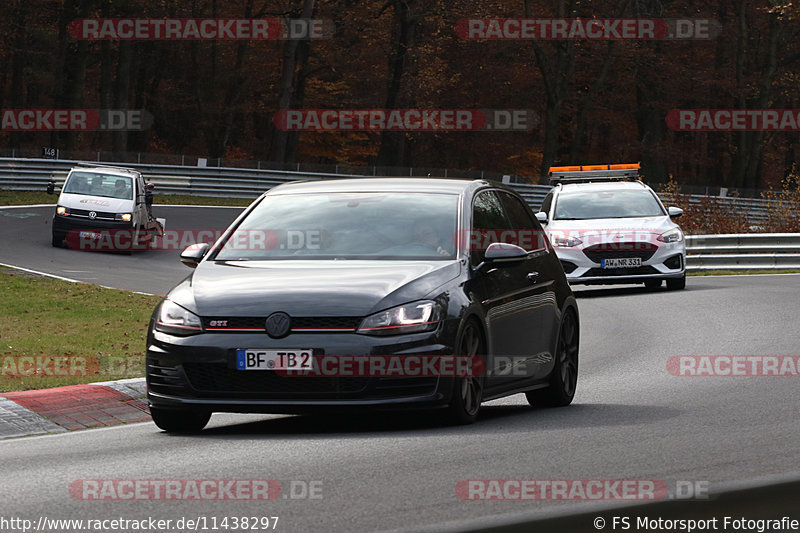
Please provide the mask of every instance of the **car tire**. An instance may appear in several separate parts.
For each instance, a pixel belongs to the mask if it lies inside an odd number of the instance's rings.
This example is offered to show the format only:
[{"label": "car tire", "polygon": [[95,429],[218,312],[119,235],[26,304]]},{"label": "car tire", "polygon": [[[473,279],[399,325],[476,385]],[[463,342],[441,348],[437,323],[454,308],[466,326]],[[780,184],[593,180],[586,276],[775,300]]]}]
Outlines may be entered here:
[{"label": "car tire", "polygon": [[668,290],[681,290],[685,288],[686,282],[686,277],[685,273],[679,278],[668,278],[666,281],[666,285]]},{"label": "car tire", "polygon": [[[465,425],[473,423],[477,419],[483,396],[484,379],[482,374],[475,376],[454,377],[453,395],[447,411],[447,421],[454,425]],[[465,325],[456,344],[456,355],[461,356],[478,357],[485,358],[485,345],[480,327],[474,320],[469,320]]]},{"label": "car tire", "polygon": [[529,403],[534,406],[556,407],[567,406],[572,402],[576,389],[578,372],[579,326],[574,312],[568,309],[565,313],[559,330],[554,369],[551,374],[548,387],[527,392],[526,397]]},{"label": "car tire", "polygon": [[60,234],[53,233],[52,236],[52,246],[58,248],[63,248],[64,244],[64,237],[59,235]]},{"label": "car tire", "polygon": [[155,407],[150,407],[150,412],[153,422],[161,429],[170,433],[196,433],[201,431],[206,425],[210,419],[212,413],[203,411],[179,410],[163,409]]},{"label": "car tire", "polygon": [[661,287],[662,281],[663,280],[657,279],[648,279],[644,281],[645,288],[648,290],[655,290]]}]

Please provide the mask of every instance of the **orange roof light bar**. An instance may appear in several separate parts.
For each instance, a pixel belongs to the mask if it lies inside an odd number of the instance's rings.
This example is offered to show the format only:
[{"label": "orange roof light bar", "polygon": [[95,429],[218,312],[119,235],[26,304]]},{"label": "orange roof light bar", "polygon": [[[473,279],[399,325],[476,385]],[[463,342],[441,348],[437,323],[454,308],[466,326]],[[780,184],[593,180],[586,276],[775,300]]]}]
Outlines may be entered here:
[{"label": "orange roof light bar", "polygon": [[596,165],[577,165],[569,166],[549,167],[549,173],[558,172],[577,172],[603,170],[637,170],[641,169],[640,163],[633,163],[629,164],[618,164]]}]

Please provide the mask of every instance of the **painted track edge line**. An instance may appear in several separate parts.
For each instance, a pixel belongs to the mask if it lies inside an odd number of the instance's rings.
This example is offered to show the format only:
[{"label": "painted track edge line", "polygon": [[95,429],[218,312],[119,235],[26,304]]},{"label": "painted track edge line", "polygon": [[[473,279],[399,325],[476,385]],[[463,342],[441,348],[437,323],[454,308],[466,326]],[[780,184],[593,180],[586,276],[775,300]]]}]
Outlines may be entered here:
[{"label": "painted track edge line", "polygon": [[83,281],[48,273],[14,265],[4,263],[0,263],[1,266],[34,274],[49,278],[56,279],[68,282],[80,284],[94,285],[103,288],[113,290],[122,290],[126,292],[150,296],[164,296],[145,292],[122,289],[103,285],[99,285]]}]

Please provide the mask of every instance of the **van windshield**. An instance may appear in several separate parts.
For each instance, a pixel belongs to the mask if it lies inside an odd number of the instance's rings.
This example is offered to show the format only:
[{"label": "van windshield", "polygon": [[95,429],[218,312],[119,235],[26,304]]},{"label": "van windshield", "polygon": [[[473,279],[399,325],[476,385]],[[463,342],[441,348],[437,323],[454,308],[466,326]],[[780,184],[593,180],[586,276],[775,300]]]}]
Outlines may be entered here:
[{"label": "van windshield", "polygon": [[93,172],[72,172],[69,177],[64,187],[63,192],[73,194],[92,196],[105,197],[129,200],[133,198],[133,180],[129,177],[117,175],[102,174]]}]

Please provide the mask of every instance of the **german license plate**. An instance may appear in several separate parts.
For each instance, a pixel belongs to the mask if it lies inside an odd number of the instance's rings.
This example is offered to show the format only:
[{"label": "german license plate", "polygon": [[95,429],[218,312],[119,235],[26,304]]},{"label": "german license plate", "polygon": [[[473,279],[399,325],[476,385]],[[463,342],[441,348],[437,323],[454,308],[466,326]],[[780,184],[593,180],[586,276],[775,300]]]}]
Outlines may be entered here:
[{"label": "german license plate", "polygon": [[81,237],[85,239],[96,240],[100,239],[102,235],[101,233],[89,231],[82,231],[81,233]]},{"label": "german license plate", "polygon": [[237,349],[236,354],[237,370],[313,370],[313,349],[281,349],[277,350],[257,349]]},{"label": "german license plate", "polygon": [[620,258],[602,259],[601,264],[602,268],[632,268],[641,266],[641,258],[637,257],[633,257],[631,258]]}]

